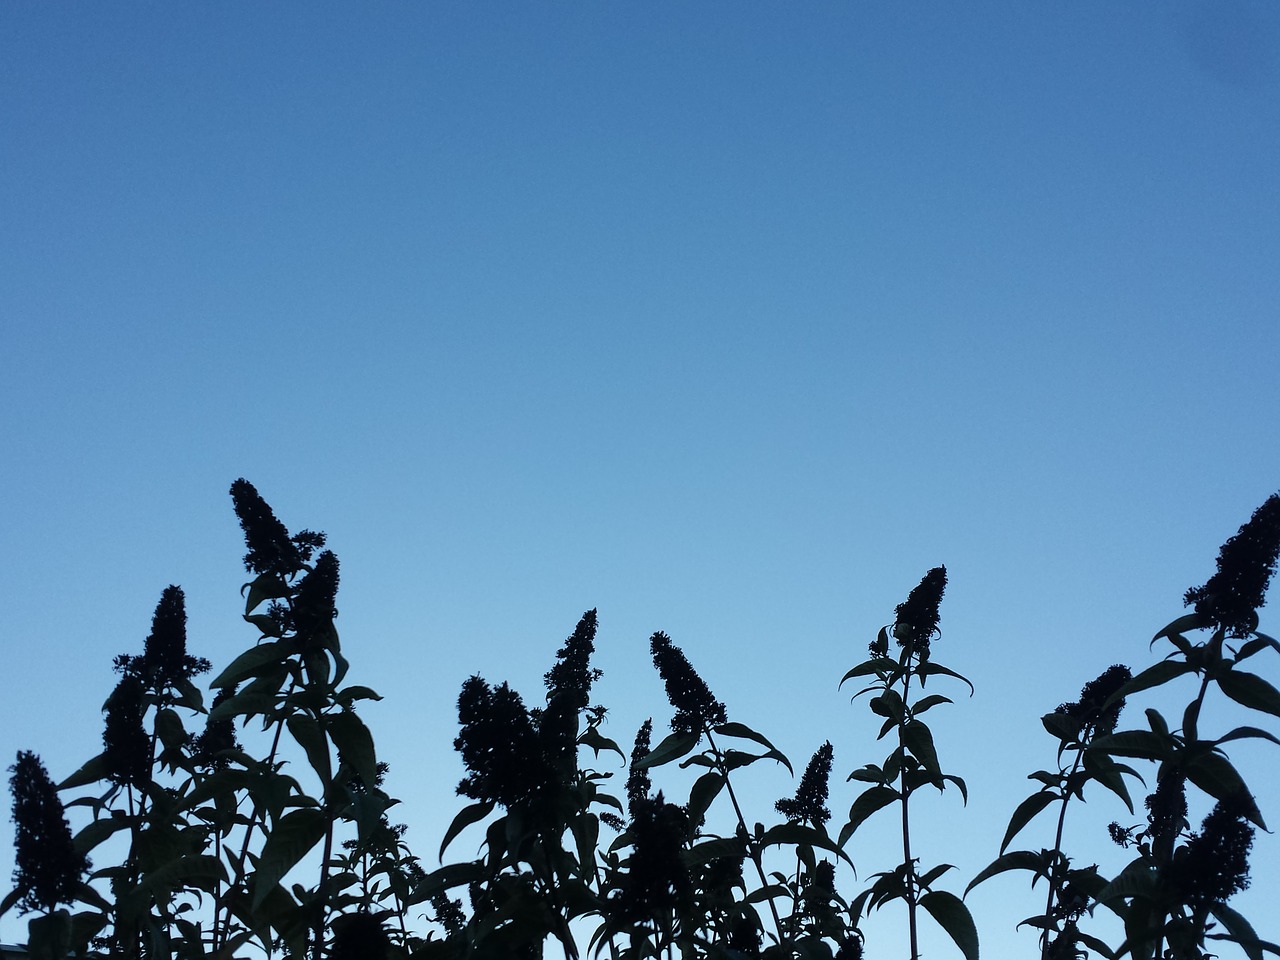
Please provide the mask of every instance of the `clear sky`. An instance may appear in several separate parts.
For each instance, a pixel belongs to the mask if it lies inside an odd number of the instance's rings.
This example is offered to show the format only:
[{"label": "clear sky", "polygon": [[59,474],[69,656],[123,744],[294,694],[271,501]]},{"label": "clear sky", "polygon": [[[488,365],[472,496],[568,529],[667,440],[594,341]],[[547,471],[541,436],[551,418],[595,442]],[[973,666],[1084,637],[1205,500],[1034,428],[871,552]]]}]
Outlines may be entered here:
[{"label": "clear sky", "polygon": [[[353,676],[387,698],[366,710],[412,839],[428,864],[456,801],[455,696],[469,674],[510,681],[534,701],[556,648],[586,608],[600,608],[598,698],[612,709],[609,734],[626,743],[645,716],[670,717],[645,641],[665,629],[739,719],[771,735],[799,766],[830,737],[838,776],[882,756],[873,718],[835,685],[927,568],[945,562],[951,575],[935,657],[974,678],[979,693],[933,715],[944,767],[969,778],[973,800],[922,803],[922,857],[959,865],[958,889],[994,856],[1009,813],[1054,751],[1037,720],[1111,663],[1150,664],[1147,640],[1211,572],[1218,547],[1279,484],[1280,5],[1267,2],[674,2],[94,4],[8,0],[0,8],[0,636],[7,654],[0,755],[35,749],[59,779],[97,751],[113,655],[139,651],[163,587],[187,590],[191,650],[223,665],[256,637],[239,618],[242,546],[226,488],[247,476],[292,529],[323,528],[343,563],[339,624]],[[1019,874],[970,895],[989,957],[1033,943],[1012,925],[1038,909]],[[1115,857],[1100,826],[1124,813],[1102,796],[1068,843],[1083,859]],[[1275,753],[1239,751],[1264,811],[1280,822]],[[1280,891],[1275,838],[1262,836],[1246,914]],[[790,781],[764,772],[746,786],[763,821]],[[863,875],[892,865],[871,830],[850,849]],[[855,794],[835,783],[837,821]],[[1258,932],[1280,940],[1272,913]],[[0,939],[22,935],[10,914]]]}]

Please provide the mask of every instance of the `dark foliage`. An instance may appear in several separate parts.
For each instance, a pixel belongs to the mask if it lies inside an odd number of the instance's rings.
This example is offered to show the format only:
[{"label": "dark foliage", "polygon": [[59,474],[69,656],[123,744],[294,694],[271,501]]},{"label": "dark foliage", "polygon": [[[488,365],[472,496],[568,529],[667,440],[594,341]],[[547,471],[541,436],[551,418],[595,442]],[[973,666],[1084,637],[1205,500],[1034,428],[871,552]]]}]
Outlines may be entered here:
[{"label": "dark foliage", "polygon": [[59,905],[72,903],[82,877],[90,868],[88,857],[76,851],[71,832],[55,787],[38,756],[32,752],[19,752],[9,781],[14,803],[12,817],[16,829],[14,882],[18,906],[25,911],[53,911]]},{"label": "dark foliage", "polygon": [[794,798],[778,800],[775,805],[777,811],[790,820],[803,822],[815,826],[824,825],[830,818],[831,814],[825,804],[828,796],[830,771],[832,767],[833,751],[831,743],[827,740],[813,755],[804,772]]},{"label": "dark foliage", "polygon": [[334,937],[330,955],[331,960],[385,960],[391,952],[391,942],[381,921],[368,913],[360,912],[336,918],[333,925]]},{"label": "dark foliage", "polygon": [[465,920],[460,901],[450,899],[445,892],[439,891],[432,896],[430,901],[434,912],[436,921],[442,926],[449,937],[455,937],[461,934],[464,928]]},{"label": "dark foliage", "polygon": [[922,662],[928,659],[931,640],[938,631],[940,603],[946,586],[947,579],[945,566],[939,566],[928,571],[921,581],[910,593],[907,599],[896,607],[895,634],[900,645],[913,644],[913,650]]},{"label": "dark foliage", "polygon": [[1207,616],[1230,637],[1247,637],[1257,626],[1257,610],[1263,605],[1267,588],[1275,569],[1280,548],[1280,494],[1273,494],[1254,513],[1249,521],[1221,547],[1217,563],[1217,570],[1203,586],[1189,589],[1183,598],[1186,605],[1194,604],[1196,612]]},{"label": "dark foliage", "polygon": [[656,632],[651,636],[651,651],[654,664],[664,682],[668,699],[676,711],[670,725],[675,732],[689,734],[701,734],[708,728],[725,722],[727,714],[724,704],[717,700],[680,649],[673,645],[666,633]]}]

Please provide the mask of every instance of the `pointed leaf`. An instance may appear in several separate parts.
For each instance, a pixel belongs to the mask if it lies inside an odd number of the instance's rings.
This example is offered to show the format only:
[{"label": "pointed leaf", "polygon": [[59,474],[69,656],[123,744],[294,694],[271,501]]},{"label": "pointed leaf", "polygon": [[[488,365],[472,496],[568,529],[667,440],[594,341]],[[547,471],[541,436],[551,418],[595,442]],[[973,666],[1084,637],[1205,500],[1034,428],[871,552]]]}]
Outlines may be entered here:
[{"label": "pointed leaf", "polygon": [[1141,691],[1162,685],[1178,677],[1194,671],[1194,667],[1184,660],[1166,659],[1150,667],[1133,677],[1108,699],[1107,704],[1113,703]]},{"label": "pointed leaf", "polygon": [[955,702],[948,697],[942,695],[934,694],[922,698],[912,705],[912,714],[916,716],[939,704]]},{"label": "pointed leaf", "polygon": [[999,851],[1003,854],[1011,841],[1033,818],[1055,800],[1061,799],[1057,794],[1046,790],[1042,790],[1030,796],[1020,803],[1012,815]]},{"label": "pointed leaf", "polygon": [[691,824],[701,823],[706,812],[725,784],[725,778],[719,771],[711,771],[702,775],[695,783],[690,792],[688,807],[688,812]]},{"label": "pointed leaf", "polygon": [[376,785],[378,776],[376,754],[372,735],[358,715],[350,711],[324,715],[323,720],[343,762],[349,765],[370,789]]},{"label": "pointed leaf", "polygon": [[1228,935],[1210,935],[1210,939],[1228,939],[1240,945],[1250,960],[1263,960],[1265,951],[1280,955],[1280,947],[1274,944],[1260,939],[1246,918],[1224,903],[1216,903],[1210,906],[1210,911],[1226,928]]},{"label": "pointed leaf", "polygon": [[1216,753],[1204,753],[1189,762],[1185,768],[1186,778],[1218,801],[1234,797],[1242,802],[1244,815],[1263,830],[1267,829],[1251,793],[1239,774],[1228,759]]},{"label": "pointed leaf", "polygon": [[930,774],[940,777],[941,773],[931,732],[923,721],[912,720],[902,728],[902,735],[903,743],[911,753],[924,767]]},{"label": "pointed leaf", "polygon": [[948,676],[960,680],[970,688],[970,696],[974,695],[975,691],[973,684],[961,674],[934,662],[928,660],[917,668],[923,684],[929,676],[938,675]]},{"label": "pointed leaf", "polygon": [[922,896],[919,902],[947,933],[960,949],[966,960],[979,960],[979,947],[977,930],[969,911],[962,901],[953,894],[943,891],[930,891]]},{"label": "pointed leaf", "polygon": [[764,832],[757,840],[758,847],[762,849],[767,846],[784,844],[805,845],[824,849],[837,855],[849,862],[852,867],[852,862],[841,848],[825,831],[799,823],[786,823],[773,826]]},{"label": "pointed leaf", "polygon": [[699,738],[697,734],[672,733],[659,743],[658,746],[636,764],[637,769],[647,769],[662,765],[685,756],[697,745]]},{"label": "pointed leaf", "polygon": [[846,832],[850,835],[869,817],[875,812],[899,799],[899,793],[889,786],[877,785],[869,788],[860,795],[850,807],[849,820],[841,834],[841,846],[847,837]]},{"label": "pointed leaf", "polygon": [[1208,616],[1198,613],[1189,613],[1176,619],[1161,630],[1153,637],[1152,642],[1163,638],[1208,626],[1213,622]]},{"label": "pointed leaf", "polygon": [[1280,693],[1271,683],[1256,675],[1245,671],[1229,670],[1216,678],[1222,692],[1241,705],[1276,716],[1280,716]]},{"label": "pointed leaf", "polygon": [[265,666],[279,662],[287,656],[287,652],[280,641],[272,641],[257,645],[241,654],[212,681],[210,686],[216,688],[232,686],[256,675]]},{"label": "pointed leaf", "polygon": [[313,769],[324,786],[328,787],[332,779],[331,757],[327,740],[319,723],[314,717],[304,713],[295,713],[287,718],[287,726],[295,741],[302,746]]},{"label": "pointed leaf", "polygon": [[319,843],[325,834],[326,818],[319,808],[301,808],[290,811],[278,819],[267,835],[252,880],[253,892],[252,905],[256,910],[291,869]]},{"label": "pointed leaf", "polygon": [[106,777],[106,761],[105,754],[99,754],[84,764],[74,773],[56,786],[59,791],[79,787],[98,782]]},{"label": "pointed leaf", "polygon": [[965,895],[978,885],[993,876],[1012,870],[1028,870],[1036,877],[1047,876],[1048,862],[1044,853],[1034,853],[1030,851],[1022,850],[1010,852],[999,857],[980,872],[965,888]]}]

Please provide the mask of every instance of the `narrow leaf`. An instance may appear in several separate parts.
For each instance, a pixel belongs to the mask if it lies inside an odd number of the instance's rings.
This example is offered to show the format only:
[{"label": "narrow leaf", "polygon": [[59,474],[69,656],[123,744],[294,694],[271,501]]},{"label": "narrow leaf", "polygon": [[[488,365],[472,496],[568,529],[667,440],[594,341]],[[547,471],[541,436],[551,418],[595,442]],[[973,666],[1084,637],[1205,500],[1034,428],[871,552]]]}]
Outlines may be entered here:
[{"label": "narrow leaf", "polygon": [[1016,835],[1038,814],[1054,801],[1060,798],[1057,794],[1049,791],[1044,790],[1032,795],[1021,802],[1012,815],[1000,848],[1002,855]]},{"label": "narrow leaf", "polygon": [[638,769],[647,769],[662,765],[685,756],[698,744],[699,736],[695,733],[686,734],[678,733],[672,733],[659,743],[658,746],[636,764]]},{"label": "narrow leaf", "polygon": [[288,655],[279,641],[273,641],[260,644],[242,653],[211,682],[210,687],[219,688],[235,685],[250,677],[255,676],[265,665],[277,663]]}]

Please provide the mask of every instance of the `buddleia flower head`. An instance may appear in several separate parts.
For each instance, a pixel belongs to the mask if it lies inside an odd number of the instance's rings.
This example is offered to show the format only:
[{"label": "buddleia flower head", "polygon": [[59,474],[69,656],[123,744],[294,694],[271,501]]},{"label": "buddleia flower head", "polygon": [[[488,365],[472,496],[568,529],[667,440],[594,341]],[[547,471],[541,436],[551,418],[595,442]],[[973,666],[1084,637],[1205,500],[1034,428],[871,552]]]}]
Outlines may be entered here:
[{"label": "buddleia flower head", "polygon": [[670,723],[673,731],[686,734],[701,734],[705,729],[726,722],[726,707],[717,700],[680,649],[672,644],[666,633],[656,632],[651,637],[652,659],[664,682],[668,699],[677,712]]},{"label": "buddleia flower head", "polygon": [[592,609],[583,614],[573,633],[567,639],[564,645],[557,653],[557,661],[544,677],[549,702],[560,696],[566,697],[574,709],[586,708],[590,702],[591,684],[602,676],[602,671],[590,667],[590,658],[594,651],[594,641],[598,622],[596,609]]},{"label": "buddleia flower head", "polygon": [[215,696],[210,709],[210,718],[206,720],[205,729],[194,738],[192,753],[193,759],[198,765],[210,769],[224,769],[230,761],[225,752],[240,749],[233,717],[212,718],[212,713],[221,704],[236,694],[238,687],[234,686],[221,688]]},{"label": "buddleia flower head", "polygon": [[1069,717],[1077,723],[1081,730],[1090,730],[1090,737],[1107,735],[1113,732],[1125,703],[1123,697],[1109,704],[1108,700],[1130,680],[1132,675],[1128,667],[1114,664],[1093,680],[1086,683],[1082,689],[1079,700],[1059,705],[1055,712]]},{"label": "buddleia flower head", "polygon": [[103,756],[107,778],[118,785],[142,786],[151,781],[151,742],[144,726],[144,689],[142,681],[136,674],[126,672],[104,705],[106,716],[103,737]]},{"label": "buddleia flower head", "polygon": [[824,825],[832,816],[826,805],[833,754],[833,747],[828,740],[817,750],[807,765],[794,798],[778,800],[775,805],[777,811],[791,821],[798,821],[813,826]]},{"label": "buddleia flower head", "polygon": [[15,825],[15,868],[13,876],[17,905],[24,911],[54,911],[59,904],[72,904],[83,876],[91,867],[86,855],[76,851],[69,825],[56,789],[38,756],[31,751],[18,752],[16,764],[11,769],[10,787],[13,797],[13,821]]},{"label": "buddleia flower head", "polygon": [[557,654],[557,661],[544,676],[547,693],[547,708],[533,712],[548,759],[558,767],[563,780],[573,779],[577,765],[577,739],[580,727],[580,711],[589,708],[591,684],[602,675],[602,671],[590,667],[597,625],[597,611],[593,609],[586,612]]},{"label": "buddleia flower head", "polygon": [[1172,841],[1187,825],[1188,809],[1185,790],[1185,776],[1176,772],[1171,772],[1159,780],[1155,791],[1146,798],[1145,805],[1148,811],[1148,835],[1155,841]]},{"label": "buddleia flower head", "polygon": [[1203,586],[1189,589],[1184,596],[1185,605],[1194,605],[1196,612],[1210,618],[1216,627],[1225,631],[1227,636],[1242,638],[1252,633],[1257,627],[1257,610],[1264,604],[1266,592],[1280,553],[1280,494],[1273,494],[1254,513],[1248,522],[1222,546],[1217,562],[1217,570]]},{"label": "buddleia flower head", "polygon": [[180,680],[187,679],[208,671],[210,667],[209,660],[188,656],[187,651],[185,597],[181,587],[171,585],[164,590],[153,615],[151,632],[146,639],[141,660],[135,665],[157,688],[163,688]]},{"label": "buddleia flower head", "polygon": [[1236,798],[1218,800],[1203,822],[1200,831],[1191,835],[1187,842],[1183,857],[1174,863],[1179,885],[1190,902],[1197,904],[1222,904],[1234,894],[1249,887],[1249,870],[1248,857],[1254,836],[1254,829],[1246,817],[1247,804]]},{"label": "buddleia flower head", "polygon": [[928,660],[931,640],[938,631],[940,603],[946,586],[947,578],[945,566],[940,566],[929,570],[905,601],[897,606],[894,633],[900,646],[910,645],[920,661]]},{"label": "buddleia flower head", "polygon": [[337,617],[336,596],[339,585],[339,560],[333,552],[326,550],[318,557],[314,567],[298,583],[292,611],[292,621],[299,643],[306,646],[324,631],[332,628],[333,620]]},{"label": "buddleia flower head", "polygon": [[536,799],[546,788],[550,775],[533,722],[520,696],[505,683],[494,688],[477,675],[465,681],[458,703],[461,730],[454,743],[468,772],[457,788],[458,793],[476,800],[498,803],[507,808]]},{"label": "buddleia flower head", "polygon": [[230,490],[235,511],[244,534],[248,551],[244,558],[246,570],[255,574],[272,573],[289,576],[298,572],[310,559],[314,550],[325,545],[325,534],[305,530],[291,537],[287,529],[251,483],[241,477],[232,484]]},{"label": "buddleia flower head", "polygon": [[649,754],[652,729],[652,718],[645,721],[637,732],[630,758],[630,763],[626,788],[628,799],[628,808],[633,815],[639,806],[649,799],[649,793],[651,789],[651,779],[648,769],[640,766],[640,761]]}]

